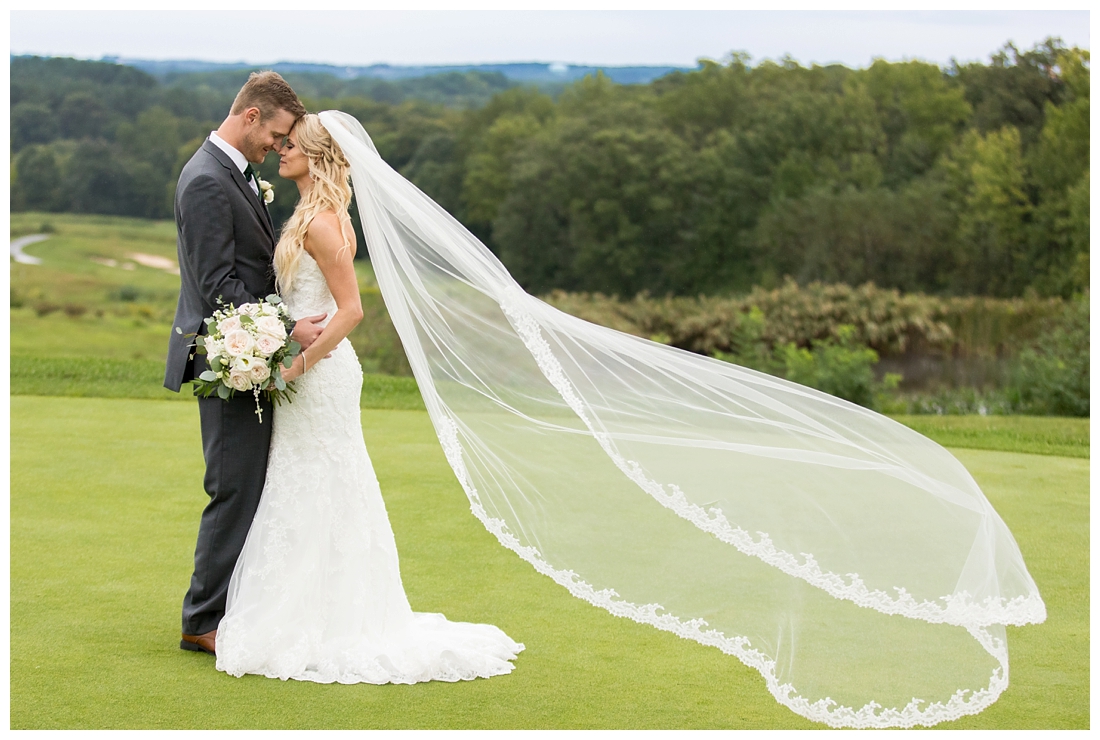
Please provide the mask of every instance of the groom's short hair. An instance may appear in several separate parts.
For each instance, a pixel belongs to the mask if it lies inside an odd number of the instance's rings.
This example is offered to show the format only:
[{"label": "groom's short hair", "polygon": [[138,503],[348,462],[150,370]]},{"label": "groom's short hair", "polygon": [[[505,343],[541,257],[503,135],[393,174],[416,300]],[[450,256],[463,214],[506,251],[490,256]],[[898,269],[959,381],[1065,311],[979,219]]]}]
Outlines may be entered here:
[{"label": "groom's short hair", "polygon": [[231,108],[230,115],[237,115],[252,107],[258,108],[261,114],[261,120],[267,120],[281,109],[291,113],[296,119],[306,114],[306,109],[290,86],[278,73],[270,71],[253,72],[238,93]]}]

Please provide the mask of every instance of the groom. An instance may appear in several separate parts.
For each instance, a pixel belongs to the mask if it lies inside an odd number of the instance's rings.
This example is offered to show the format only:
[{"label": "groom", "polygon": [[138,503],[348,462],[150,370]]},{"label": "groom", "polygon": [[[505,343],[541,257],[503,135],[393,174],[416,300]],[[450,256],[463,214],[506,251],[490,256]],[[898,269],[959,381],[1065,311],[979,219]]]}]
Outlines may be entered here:
[{"label": "groom", "polygon": [[[261,163],[269,152],[280,147],[297,119],[307,112],[283,77],[270,71],[252,74],[235,98],[230,113],[183,168],[177,186],[174,205],[177,230],[181,288],[168,353],[164,387],[177,391],[207,368],[205,356],[192,353],[194,340],[184,335],[206,332],[205,321],[222,303],[239,305],[260,300],[275,291],[273,260],[275,235],[269,214],[261,196],[252,165]],[[198,400],[206,472],[203,484],[210,499],[201,517],[192,578],[183,602],[181,649],[214,653],[217,626],[224,614],[230,578],[257,509],[265,479],[272,418],[270,401],[260,398],[266,424],[258,421],[252,394],[238,394],[226,401],[214,396]],[[299,321],[291,335],[306,348],[320,334],[322,314]]]}]

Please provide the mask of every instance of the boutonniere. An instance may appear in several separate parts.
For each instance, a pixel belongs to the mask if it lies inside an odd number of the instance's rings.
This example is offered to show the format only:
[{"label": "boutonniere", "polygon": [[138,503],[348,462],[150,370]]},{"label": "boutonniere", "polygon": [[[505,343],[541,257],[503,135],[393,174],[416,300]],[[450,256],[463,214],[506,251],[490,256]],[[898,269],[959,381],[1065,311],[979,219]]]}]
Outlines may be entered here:
[{"label": "boutonniere", "polygon": [[272,203],[274,196],[273,186],[269,182],[257,177],[257,184],[261,192],[263,202],[266,204]]}]

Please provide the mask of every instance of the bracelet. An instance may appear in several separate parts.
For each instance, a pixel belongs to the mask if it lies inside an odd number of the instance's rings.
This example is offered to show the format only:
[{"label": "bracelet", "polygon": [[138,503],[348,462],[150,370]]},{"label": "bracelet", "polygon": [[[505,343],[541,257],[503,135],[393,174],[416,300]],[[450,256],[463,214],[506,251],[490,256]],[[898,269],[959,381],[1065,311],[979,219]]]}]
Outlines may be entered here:
[{"label": "bracelet", "polygon": [[305,375],[304,374],[308,368],[308,364],[306,358],[304,350],[301,354],[301,355],[303,362],[303,370],[302,374]]}]

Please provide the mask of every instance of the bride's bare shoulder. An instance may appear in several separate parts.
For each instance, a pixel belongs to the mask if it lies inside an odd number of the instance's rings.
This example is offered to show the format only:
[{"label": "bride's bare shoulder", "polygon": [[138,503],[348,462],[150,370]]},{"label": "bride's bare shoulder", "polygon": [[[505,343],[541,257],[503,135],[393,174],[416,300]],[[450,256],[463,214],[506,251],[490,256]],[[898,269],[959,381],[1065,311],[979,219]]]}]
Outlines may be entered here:
[{"label": "bride's bare shoulder", "polygon": [[310,252],[316,257],[318,252],[327,255],[335,255],[348,244],[353,255],[355,251],[356,241],[354,231],[346,214],[338,214],[331,210],[320,212],[314,216],[307,229],[307,240]]}]

